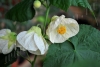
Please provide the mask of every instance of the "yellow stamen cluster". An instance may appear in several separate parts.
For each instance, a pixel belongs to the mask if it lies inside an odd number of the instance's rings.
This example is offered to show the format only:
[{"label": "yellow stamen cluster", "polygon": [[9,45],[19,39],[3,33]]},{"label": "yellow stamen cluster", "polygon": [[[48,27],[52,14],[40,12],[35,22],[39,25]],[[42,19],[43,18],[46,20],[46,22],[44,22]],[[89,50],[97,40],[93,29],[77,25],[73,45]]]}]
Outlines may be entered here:
[{"label": "yellow stamen cluster", "polygon": [[66,32],[66,27],[62,25],[58,27],[57,32],[60,34],[65,34]]}]

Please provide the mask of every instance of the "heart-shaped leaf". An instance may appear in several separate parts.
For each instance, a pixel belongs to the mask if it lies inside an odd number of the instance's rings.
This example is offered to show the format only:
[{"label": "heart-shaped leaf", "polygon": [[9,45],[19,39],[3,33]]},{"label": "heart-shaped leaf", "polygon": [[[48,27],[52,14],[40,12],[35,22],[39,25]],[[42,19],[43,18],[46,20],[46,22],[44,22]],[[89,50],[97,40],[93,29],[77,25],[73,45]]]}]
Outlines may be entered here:
[{"label": "heart-shaped leaf", "polygon": [[92,9],[90,5],[87,0],[49,0],[51,4],[66,11],[67,11],[70,6],[80,6],[86,8],[88,8],[91,12],[92,10]]}]

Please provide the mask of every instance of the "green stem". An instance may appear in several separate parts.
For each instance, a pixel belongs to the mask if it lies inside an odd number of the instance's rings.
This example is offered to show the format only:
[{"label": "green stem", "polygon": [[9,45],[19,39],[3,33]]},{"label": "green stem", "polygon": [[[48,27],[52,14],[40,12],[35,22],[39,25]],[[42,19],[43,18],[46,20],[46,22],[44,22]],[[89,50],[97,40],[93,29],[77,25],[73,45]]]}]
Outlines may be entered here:
[{"label": "green stem", "polygon": [[29,60],[31,60],[29,55],[27,51],[26,52],[27,56]]},{"label": "green stem", "polygon": [[45,1],[40,0],[43,6],[46,7],[46,5],[44,3]]},{"label": "green stem", "polygon": [[48,8],[47,6],[46,13],[44,25],[44,36],[45,34],[45,29],[46,31],[45,27],[46,29],[46,24],[47,22],[50,9],[50,5]]},{"label": "green stem", "polygon": [[34,67],[35,62],[37,57],[37,55],[34,56],[34,62],[33,60],[31,64],[32,66],[33,67]]}]

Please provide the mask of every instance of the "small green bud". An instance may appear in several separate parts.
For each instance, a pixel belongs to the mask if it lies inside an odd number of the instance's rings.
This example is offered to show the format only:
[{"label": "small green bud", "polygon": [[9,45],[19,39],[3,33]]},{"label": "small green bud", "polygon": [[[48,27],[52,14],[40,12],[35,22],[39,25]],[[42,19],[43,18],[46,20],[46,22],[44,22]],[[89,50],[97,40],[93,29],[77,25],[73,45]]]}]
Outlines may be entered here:
[{"label": "small green bud", "polygon": [[55,20],[59,17],[57,16],[53,16],[51,19],[51,21],[57,21]]},{"label": "small green bud", "polygon": [[41,6],[41,2],[39,0],[35,0],[33,4],[35,8],[39,8]]}]

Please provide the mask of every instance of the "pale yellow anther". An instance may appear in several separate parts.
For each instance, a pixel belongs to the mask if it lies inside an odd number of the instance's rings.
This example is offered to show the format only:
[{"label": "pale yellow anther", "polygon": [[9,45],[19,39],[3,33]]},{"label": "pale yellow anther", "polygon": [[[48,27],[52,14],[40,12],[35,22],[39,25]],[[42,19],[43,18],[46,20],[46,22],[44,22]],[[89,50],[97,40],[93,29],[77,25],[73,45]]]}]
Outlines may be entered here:
[{"label": "pale yellow anther", "polygon": [[66,32],[66,27],[64,25],[60,25],[57,30],[58,33],[61,34],[65,34]]}]

